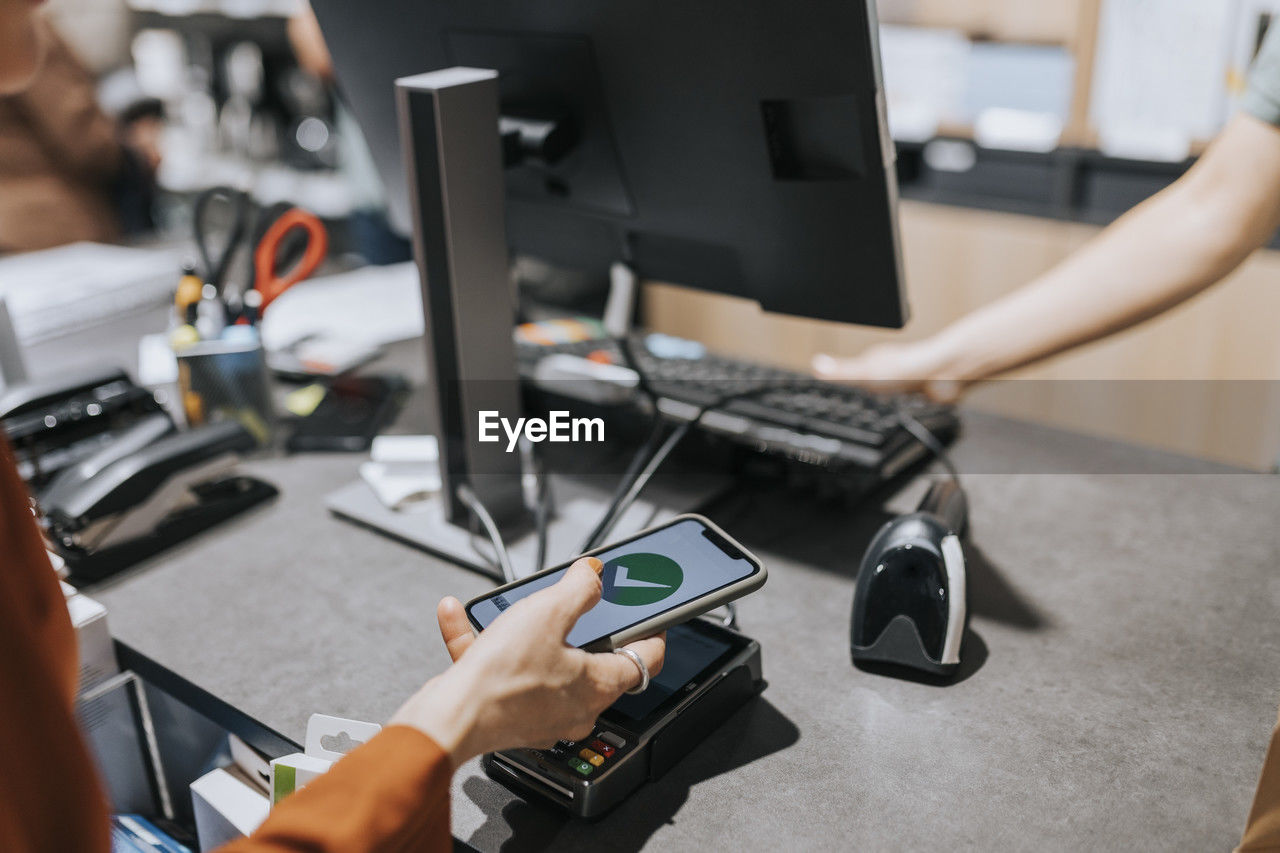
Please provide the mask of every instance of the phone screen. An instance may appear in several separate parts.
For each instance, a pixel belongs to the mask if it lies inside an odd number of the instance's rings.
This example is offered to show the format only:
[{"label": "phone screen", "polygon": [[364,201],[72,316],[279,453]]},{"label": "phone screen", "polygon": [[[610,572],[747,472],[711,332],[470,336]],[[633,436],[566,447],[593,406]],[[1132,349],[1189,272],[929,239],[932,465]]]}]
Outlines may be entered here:
[{"label": "phone screen", "polygon": [[[709,529],[695,519],[685,519],[595,554],[604,563],[602,600],[580,618],[567,637],[572,646],[584,646],[748,577],[760,569],[745,557],[733,557],[703,533]],[[482,630],[515,602],[559,581],[565,568],[528,581],[520,586],[475,602],[468,612]]]}]

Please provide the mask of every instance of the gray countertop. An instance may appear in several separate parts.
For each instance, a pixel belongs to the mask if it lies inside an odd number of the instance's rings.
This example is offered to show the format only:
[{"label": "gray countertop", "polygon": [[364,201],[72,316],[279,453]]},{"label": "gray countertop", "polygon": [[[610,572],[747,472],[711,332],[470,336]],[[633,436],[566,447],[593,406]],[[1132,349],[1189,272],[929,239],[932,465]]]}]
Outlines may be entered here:
[{"label": "gray countertop", "polygon": [[[1280,696],[1280,479],[1241,473],[970,412],[955,455],[965,472],[974,521],[969,556],[971,625],[959,680],[945,687],[870,674],[850,666],[848,641],[852,580],[861,550],[888,513],[912,509],[926,483],[917,479],[881,506],[825,507],[800,491],[752,492],[729,501],[717,520],[767,561],[771,580],[740,606],[741,629],[761,642],[769,688],[655,784],[648,785],[602,822],[582,825],[520,801],[468,764],[454,779],[453,834],[478,848],[832,849],[1229,849],[1239,838]],[[448,661],[434,625],[434,603],[446,593],[468,598],[488,588],[487,580],[328,515],[325,494],[353,480],[359,458],[346,455],[254,460],[247,468],[281,488],[281,498],[95,588],[117,638],[296,741],[312,711],[379,721]]]}]

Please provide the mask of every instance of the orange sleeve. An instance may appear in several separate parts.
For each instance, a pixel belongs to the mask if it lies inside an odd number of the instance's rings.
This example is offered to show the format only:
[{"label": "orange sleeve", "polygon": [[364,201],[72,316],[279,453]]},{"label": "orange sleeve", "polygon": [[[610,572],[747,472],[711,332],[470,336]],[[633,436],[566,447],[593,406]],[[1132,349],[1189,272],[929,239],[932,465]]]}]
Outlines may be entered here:
[{"label": "orange sleeve", "polygon": [[453,847],[450,825],[450,782],[452,771],[449,756],[427,735],[411,727],[394,724],[337,762],[332,769],[278,804],[254,835],[221,848],[219,853],[366,853],[400,851],[451,851]]},{"label": "orange sleeve", "polygon": [[104,853],[110,849],[107,803],[97,779],[90,755],[76,724],[72,709],[78,672],[75,635],[61,591],[30,508],[27,492],[16,470],[7,441],[0,432],[0,730],[7,735],[0,759],[0,851],[79,851]]},{"label": "orange sleeve", "polygon": [[1244,835],[1237,851],[1280,850],[1280,722],[1273,731]]}]

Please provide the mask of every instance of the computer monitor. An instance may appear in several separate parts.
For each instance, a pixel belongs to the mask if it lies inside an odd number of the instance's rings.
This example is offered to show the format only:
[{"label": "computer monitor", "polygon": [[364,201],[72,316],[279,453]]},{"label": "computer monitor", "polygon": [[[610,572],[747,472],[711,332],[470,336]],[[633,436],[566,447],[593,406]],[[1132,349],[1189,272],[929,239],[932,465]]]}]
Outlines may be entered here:
[{"label": "computer monitor", "polygon": [[394,80],[455,65],[498,70],[503,118],[546,123],[568,133],[564,156],[528,159],[507,169],[507,235],[513,251],[574,268],[599,269],[624,260],[642,277],[753,299],[767,311],[896,328],[907,322],[897,221],[893,146],[887,132],[873,0],[746,0],[695,4],[674,0],[399,0],[375,3],[312,0],[335,63],[340,85],[365,134],[388,190],[393,222],[407,232],[409,220],[397,126]]}]

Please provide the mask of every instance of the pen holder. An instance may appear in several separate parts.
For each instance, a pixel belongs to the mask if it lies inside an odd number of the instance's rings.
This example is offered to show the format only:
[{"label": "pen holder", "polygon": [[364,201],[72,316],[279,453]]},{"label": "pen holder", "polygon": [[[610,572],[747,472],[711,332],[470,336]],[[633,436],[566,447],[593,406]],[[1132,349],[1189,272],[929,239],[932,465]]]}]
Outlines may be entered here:
[{"label": "pen holder", "polygon": [[176,351],[183,411],[189,425],[193,426],[228,418],[237,420],[265,447],[271,443],[278,427],[278,419],[274,406],[264,349],[259,341],[234,341],[214,340],[200,342]]}]

